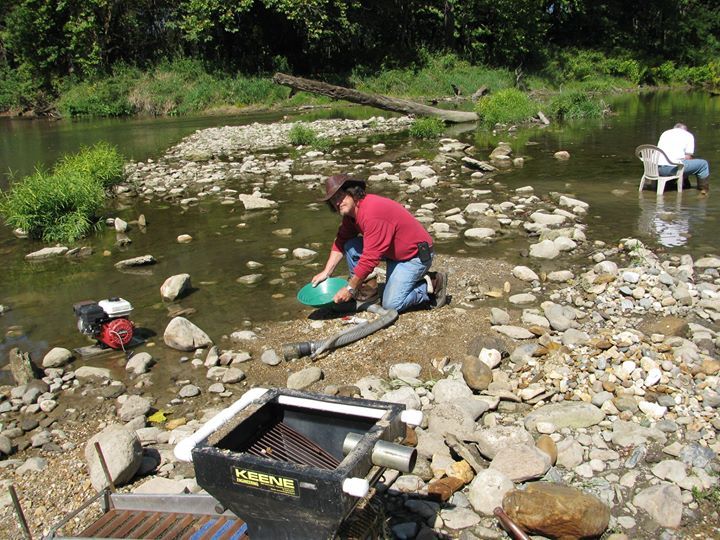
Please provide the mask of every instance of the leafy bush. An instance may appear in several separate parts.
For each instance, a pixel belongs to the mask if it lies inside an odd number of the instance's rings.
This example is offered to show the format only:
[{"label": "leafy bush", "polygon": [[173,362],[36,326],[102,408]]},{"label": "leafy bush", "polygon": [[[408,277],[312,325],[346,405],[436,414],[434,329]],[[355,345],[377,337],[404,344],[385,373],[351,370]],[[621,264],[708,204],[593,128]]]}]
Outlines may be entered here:
[{"label": "leafy bush", "polygon": [[484,123],[491,126],[500,123],[509,123],[526,121],[536,113],[538,109],[531,99],[525,93],[513,88],[508,88],[483,98],[476,104],[476,110]]},{"label": "leafy bush", "polygon": [[415,138],[425,139],[436,138],[440,136],[443,132],[445,127],[444,123],[441,119],[428,117],[426,118],[419,118],[415,120],[409,130],[410,135]]},{"label": "leafy bush", "polygon": [[133,86],[140,77],[140,71],[134,68],[122,66],[115,69],[112,76],[69,85],[61,94],[57,107],[64,114],[70,116],[123,116],[132,114],[136,112],[134,107],[129,100],[129,95]]},{"label": "leafy bush", "polygon": [[100,184],[105,190],[121,181],[123,176],[124,158],[115,147],[105,142],[100,142],[89,148],[83,147],[79,153],[63,156],[56,165],[53,174],[67,176],[74,174],[81,174]]},{"label": "leafy bush", "polygon": [[73,242],[89,233],[98,223],[97,219],[105,200],[105,187],[114,184],[122,173],[122,159],[114,148],[101,142],[93,148],[83,149],[77,154],[64,157],[51,172],[39,169],[33,174],[11,185],[9,191],[0,198],[0,211],[9,226],[27,231],[30,236],[48,242]]},{"label": "leafy bush", "polygon": [[6,65],[0,65],[0,111],[22,110],[31,104],[40,100],[47,101],[47,96],[40,90],[26,66],[21,66],[17,69],[13,69]]},{"label": "leafy bush", "polygon": [[562,119],[596,118],[603,116],[606,106],[602,100],[592,98],[587,93],[580,90],[568,90],[560,93],[553,97],[549,105],[549,111],[551,115],[557,118]]},{"label": "leafy bush", "polygon": [[295,146],[309,146],[314,144],[318,138],[316,132],[309,126],[301,122],[298,122],[293,125],[288,134],[290,143]]}]

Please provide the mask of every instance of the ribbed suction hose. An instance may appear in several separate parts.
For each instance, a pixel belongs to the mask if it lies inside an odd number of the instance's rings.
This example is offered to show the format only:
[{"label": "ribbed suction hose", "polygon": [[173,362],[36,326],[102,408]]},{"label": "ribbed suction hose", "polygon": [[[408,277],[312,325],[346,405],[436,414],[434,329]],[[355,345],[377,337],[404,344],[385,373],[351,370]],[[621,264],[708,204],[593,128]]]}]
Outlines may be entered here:
[{"label": "ribbed suction hose", "polygon": [[377,319],[366,324],[356,326],[343,331],[331,337],[324,340],[284,344],[282,348],[285,361],[310,355],[313,358],[326,351],[338,348],[352,343],[368,336],[379,330],[392,325],[397,319],[399,315],[397,311],[393,309],[387,310],[378,305],[371,305],[366,310],[379,315]]}]

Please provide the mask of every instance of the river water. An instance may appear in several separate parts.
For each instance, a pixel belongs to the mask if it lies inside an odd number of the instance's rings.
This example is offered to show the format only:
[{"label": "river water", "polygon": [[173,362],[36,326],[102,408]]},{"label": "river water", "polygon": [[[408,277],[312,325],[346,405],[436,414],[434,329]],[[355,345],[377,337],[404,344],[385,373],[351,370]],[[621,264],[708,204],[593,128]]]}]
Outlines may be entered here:
[{"label": "river water", "polygon": [[[160,301],[159,288],[166,277],[184,271],[191,275],[195,291],[182,300],[179,307],[197,310],[191,319],[218,341],[221,336],[271,320],[287,320],[308,315],[293,295],[318,269],[272,255],[277,248],[313,247],[320,251],[321,264],[336,227],[336,217],[311,204],[315,194],[279,185],[271,195],[281,202],[279,213],[249,213],[210,200],[186,209],[158,201],[148,203],[140,200],[118,204],[107,212],[131,221],[144,213],[149,223],[146,232],[131,230],[132,244],[118,248],[114,232],[108,229],[80,243],[94,247],[94,255],[78,261],[56,260],[38,264],[26,263],[23,255],[42,247],[40,243],[16,239],[8,228],[0,225],[0,303],[12,309],[0,318],[0,365],[5,364],[8,350],[17,345],[39,359],[52,346],[71,348],[88,344],[76,329],[71,304],[81,300],[121,296],[131,301],[135,309],[132,318],[136,324],[159,334],[150,340],[160,342],[172,308]],[[716,233],[720,194],[715,187],[710,199],[699,199],[694,188],[679,196],[673,191],[658,200],[652,192],[637,193],[642,167],[634,155],[636,145],[656,142],[661,132],[682,120],[696,136],[696,156],[708,159],[712,170],[720,165],[720,99],[700,93],[662,92],[620,96],[612,100],[613,115],[602,120],[581,121],[496,135],[470,126],[451,127],[446,134],[475,144],[479,158],[501,140],[510,141],[516,154],[526,158],[524,167],[499,174],[497,178],[508,190],[531,184],[539,196],[556,191],[573,194],[592,205],[586,220],[588,239],[615,242],[626,236],[637,236],[656,248],[698,256],[720,253],[720,236]],[[129,159],[144,160],[161,155],[167,148],[195,130],[212,126],[277,121],[281,114],[223,117],[74,121],[0,120],[0,164],[20,178],[38,164],[49,166],[61,155],[102,140],[115,144]],[[504,258],[512,262],[529,263],[519,255],[528,241],[504,240],[485,247],[470,246],[459,240],[439,244],[438,251]],[[385,137],[389,152],[381,160],[402,161],[436,153],[437,142],[409,143],[404,136]],[[118,272],[113,265],[117,260],[152,253],[159,261],[155,266],[130,273]],[[326,111],[321,116],[367,116],[377,112],[355,108]],[[251,288],[236,283],[235,278],[258,271],[267,278]],[[550,158],[558,150],[570,151],[570,161],[559,161]],[[194,237],[192,244],[178,244],[174,239],[184,232]],[[279,236],[272,231],[292,227],[292,237]],[[446,193],[443,208],[453,204],[456,193]],[[264,264],[260,270],[249,270],[249,260]],[[570,264],[567,259],[554,263],[555,267]],[[0,187],[7,187],[7,175],[0,180]],[[161,346],[152,353],[169,353]],[[458,197],[458,207],[467,203]]]}]

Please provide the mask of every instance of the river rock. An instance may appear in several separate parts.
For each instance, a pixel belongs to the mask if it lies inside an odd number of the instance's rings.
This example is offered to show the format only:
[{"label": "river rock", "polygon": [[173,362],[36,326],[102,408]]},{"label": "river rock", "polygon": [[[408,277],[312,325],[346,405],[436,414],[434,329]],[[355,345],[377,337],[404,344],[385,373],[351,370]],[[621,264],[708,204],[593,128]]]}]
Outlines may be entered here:
[{"label": "river rock", "polygon": [[532,245],[531,244],[529,253],[531,257],[546,259],[553,259],[557,257],[560,253],[560,251],[553,241],[549,240],[544,240]]},{"label": "river rock", "polygon": [[166,478],[158,477],[153,477],[132,490],[133,493],[148,494],[180,495],[187,492],[187,486],[183,482]]},{"label": "river rock", "polygon": [[683,505],[680,487],[672,484],[663,482],[662,483],[649,487],[637,493],[633,499],[633,504],[638,507],[644,510],[659,524],[664,527],[673,528],[678,528],[681,522]]},{"label": "river rock", "polygon": [[191,384],[187,384],[182,387],[178,393],[179,398],[190,398],[198,396],[201,393],[200,388],[195,385]]},{"label": "river rock", "polygon": [[558,160],[569,160],[570,156],[570,152],[563,150],[559,151],[558,151],[553,154],[553,157]]},{"label": "river rock", "polygon": [[[421,409],[422,405],[416,392],[411,387],[403,386],[395,390],[387,391],[375,399],[379,399],[381,401],[387,401],[393,403],[400,403],[405,405],[407,409]],[[371,392],[365,389],[359,382],[357,387],[361,388],[361,393],[364,397],[368,397],[372,399]]]},{"label": "river rock", "polygon": [[526,329],[522,327],[515,326],[509,325],[499,325],[491,327],[498,332],[514,339],[531,339],[537,337],[533,333]]},{"label": "river rock", "polygon": [[299,260],[304,261],[310,260],[316,257],[318,253],[313,250],[305,248],[296,248],[292,251],[293,257]]},{"label": "river rock", "polygon": [[98,441],[109,471],[110,476],[115,486],[120,486],[130,481],[140,467],[142,460],[142,447],[134,431],[117,424],[112,424],[91,438],[85,446],[85,458],[93,487],[99,492],[108,486],[94,443]]},{"label": "river rock", "polygon": [[479,391],[485,390],[492,381],[492,371],[485,363],[475,356],[467,355],[463,359],[461,371],[466,383],[472,390]]},{"label": "river rock", "polygon": [[495,508],[502,505],[503,497],[514,488],[514,484],[506,475],[499,471],[494,469],[486,469],[479,472],[470,484],[468,490],[468,498],[474,510],[488,516],[492,516]]},{"label": "river rock", "polygon": [[252,195],[248,194],[239,194],[238,198],[243,204],[246,210],[256,210],[274,208],[278,206],[277,202],[264,198],[257,194],[255,191]]},{"label": "river rock", "polygon": [[533,438],[531,434],[523,428],[519,426],[494,426],[477,432],[476,431],[475,438],[479,451],[487,458],[492,459],[500,452],[511,446],[535,446]]},{"label": "river rock", "polygon": [[146,255],[142,256],[123,260],[116,262],[114,266],[118,269],[148,265],[152,265],[156,263],[156,259],[151,255]]},{"label": "river rock", "polygon": [[191,286],[190,274],[184,273],[168,277],[160,288],[161,297],[165,300],[169,301],[173,301],[186,292]]},{"label": "river rock", "polygon": [[169,323],[164,333],[163,339],[166,345],[177,350],[190,351],[212,345],[212,341],[207,334],[191,322],[183,317],[175,317]]},{"label": "river rock", "polygon": [[437,382],[433,388],[433,395],[434,393],[436,403],[443,403],[450,402],[463,397],[471,397],[473,393],[470,387],[462,380],[442,379]]},{"label": "river rock", "polygon": [[108,368],[104,368],[89,366],[82,366],[75,371],[75,377],[82,382],[89,381],[100,382],[111,378],[111,373]]},{"label": "river rock", "polygon": [[39,372],[39,371],[31,359],[30,354],[21,352],[19,348],[12,348],[9,353],[9,367],[17,385],[24,385],[35,379]]},{"label": "river rock", "polygon": [[539,277],[533,270],[526,266],[515,266],[512,270],[512,274],[517,278],[523,281],[529,282],[532,281],[538,281]]},{"label": "river rock", "polygon": [[235,282],[245,285],[254,285],[260,282],[264,279],[264,274],[247,274],[249,275],[244,275],[237,278]]},{"label": "river rock", "polygon": [[570,401],[545,405],[531,412],[525,419],[525,427],[529,430],[533,430],[538,422],[550,422],[560,429],[567,427],[575,429],[589,427],[597,424],[605,418],[605,413],[597,407],[589,403],[579,402],[571,402]]},{"label": "river rock", "polygon": [[555,465],[557,461],[558,455],[558,449],[553,439],[548,435],[541,435],[536,442],[537,448],[547,454],[550,458],[551,465]]},{"label": "river rock", "polygon": [[508,325],[510,322],[510,315],[505,310],[498,308],[492,307],[490,314],[490,323],[493,325]]},{"label": "river rock", "polygon": [[504,497],[502,506],[508,516],[524,529],[547,537],[572,538],[598,537],[607,529],[610,519],[610,509],[596,497],[571,487],[553,483],[541,482],[528,485],[526,491],[513,490]]},{"label": "river rock", "polygon": [[72,353],[67,349],[60,347],[53,347],[44,357],[42,363],[43,368],[52,368],[61,367],[67,364],[73,357]]},{"label": "river rock", "polygon": [[185,244],[190,243],[193,241],[193,237],[191,235],[187,234],[182,234],[177,236],[176,240],[178,243]]},{"label": "river rock", "polygon": [[322,379],[323,374],[321,369],[315,366],[311,366],[300,371],[292,374],[288,377],[286,386],[291,389],[302,390],[310,386],[316,382]]},{"label": "river rock", "polygon": [[472,240],[482,240],[493,237],[496,231],[490,228],[484,228],[480,227],[478,228],[472,228],[465,230],[463,234],[467,239]]},{"label": "river rock", "polygon": [[261,362],[267,365],[275,366],[281,363],[282,361],[281,357],[278,355],[274,349],[268,349],[263,351],[260,358]]},{"label": "river rock", "polygon": [[126,423],[137,417],[144,416],[151,410],[151,404],[149,399],[138,395],[130,395],[119,405],[118,412],[119,419]]},{"label": "river rock", "polygon": [[140,352],[133,355],[128,361],[125,367],[126,371],[131,372],[136,375],[147,373],[149,369],[155,362],[152,356],[146,352]]},{"label": "river rock", "polygon": [[68,251],[68,247],[46,247],[34,252],[30,253],[25,256],[25,259],[31,261],[38,261],[50,258],[64,255]]},{"label": "river rock", "polygon": [[542,477],[549,469],[551,465],[550,456],[536,447],[523,445],[508,446],[496,454],[491,463],[489,468],[497,470],[503,473],[514,482],[521,482]]}]

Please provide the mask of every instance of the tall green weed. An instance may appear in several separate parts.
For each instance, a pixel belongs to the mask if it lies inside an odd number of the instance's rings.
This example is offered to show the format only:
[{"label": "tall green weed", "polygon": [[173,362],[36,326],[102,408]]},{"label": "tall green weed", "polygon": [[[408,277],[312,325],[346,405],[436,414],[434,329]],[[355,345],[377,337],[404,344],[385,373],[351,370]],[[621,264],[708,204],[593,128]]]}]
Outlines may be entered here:
[{"label": "tall green weed", "polygon": [[114,148],[104,143],[100,143],[91,148],[83,148],[79,153],[63,157],[51,171],[37,169],[34,173],[11,185],[9,191],[0,197],[0,212],[9,226],[26,231],[32,238],[41,239],[46,242],[73,242],[83,237],[97,227],[99,215],[105,202],[105,188],[117,182],[122,176],[122,157]]},{"label": "tall green weed", "polygon": [[523,122],[528,120],[537,113],[538,109],[537,105],[525,93],[513,88],[507,88],[483,98],[476,104],[476,111],[484,124],[491,126],[500,123],[505,124],[510,123]]},{"label": "tall green weed", "polygon": [[581,90],[568,90],[555,95],[551,100],[549,106],[549,112],[553,117],[567,120],[571,119],[590,118],[597,118],[602,117],[606,109],[605,103],[600,99],[591,97],[589,94]]}]

